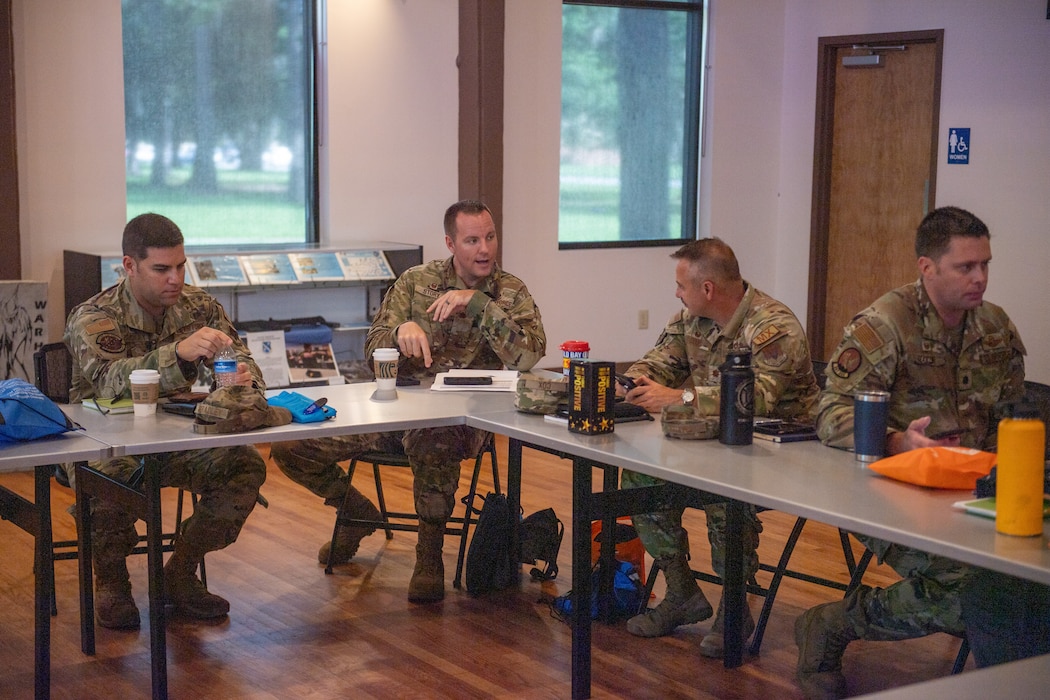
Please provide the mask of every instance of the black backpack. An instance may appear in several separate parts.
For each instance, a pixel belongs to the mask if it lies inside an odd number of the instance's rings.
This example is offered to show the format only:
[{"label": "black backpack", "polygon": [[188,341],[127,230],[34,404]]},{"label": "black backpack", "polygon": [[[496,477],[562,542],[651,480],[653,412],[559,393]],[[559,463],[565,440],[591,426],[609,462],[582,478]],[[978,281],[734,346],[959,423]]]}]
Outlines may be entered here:
[{"label": "black backpack", "polygon": [[511,516],[506,495],[491,492],[483,498],[483,505],[479,511],[473,504],[468,504],[472,512],[478,515],[478,521],[469,547],[465,570],[465,584],[468,593],[475,596],[509,587],[513,581],[514,573],[509,546],[511,523]]},{"label": "black backpack", "polygon": [[[557,557],[563,537],[564,527],[551,507],[532,514],[521,521],[522,563],[537,565],[530,572],[531,578],[536,581],[554,580],[558,573]],[[537,564],[541,561],[545,563],[542,569]]]}]

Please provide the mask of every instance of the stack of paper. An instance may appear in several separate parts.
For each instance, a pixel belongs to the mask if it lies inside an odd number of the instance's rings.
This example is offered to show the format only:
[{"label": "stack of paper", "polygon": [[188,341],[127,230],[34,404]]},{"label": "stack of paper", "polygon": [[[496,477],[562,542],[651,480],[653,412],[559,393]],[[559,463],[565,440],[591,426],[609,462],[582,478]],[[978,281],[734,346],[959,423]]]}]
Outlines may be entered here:
[{"label": "stack of paper", "polygon": [[[437,374],[431,389],[437,391],[493,391],[512,392],[516,390],[518,374],[517,370],[490,370],[454,369],[447,372]],[[445,385],[444,380],[446,376],[461,377],[491,377],[491,384],[485,385],[455,386]]]}]

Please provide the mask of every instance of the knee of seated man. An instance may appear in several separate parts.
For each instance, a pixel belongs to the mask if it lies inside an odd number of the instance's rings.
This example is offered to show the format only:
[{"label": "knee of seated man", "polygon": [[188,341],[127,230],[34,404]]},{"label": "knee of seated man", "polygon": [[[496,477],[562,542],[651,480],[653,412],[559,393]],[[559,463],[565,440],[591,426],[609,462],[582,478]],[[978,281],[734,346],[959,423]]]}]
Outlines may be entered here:
[{"label": "knee of seated man", "polygon": [[444,524],[451,514],[453,498],[439,491],[424,491],[416,500],[416,511],[421,521],[430,524]]},{"label": "knee of seated man", "polygon": [[213,488],[228,492],[235,491],[254,494],[250,497],[252,501],[266,479],[266,464],[255,448],[251,446],[228,447],[207,451],[202,457],[206,461],[201,472],[205,479],[198,485],[207,491],[209,485]]}]

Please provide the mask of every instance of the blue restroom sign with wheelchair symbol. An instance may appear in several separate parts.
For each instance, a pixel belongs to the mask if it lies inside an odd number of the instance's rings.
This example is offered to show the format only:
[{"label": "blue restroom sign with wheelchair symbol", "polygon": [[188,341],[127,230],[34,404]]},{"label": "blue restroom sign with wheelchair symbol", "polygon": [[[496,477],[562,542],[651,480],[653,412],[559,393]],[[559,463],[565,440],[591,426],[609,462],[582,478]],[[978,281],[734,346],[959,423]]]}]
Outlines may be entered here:
[{"label": "blue restroom sign with wheelchair symbol", "polygon": [[948,151],[948,164],[968,164],[969,160],[971,144],[970,137],[970,128],[949,128],[947,145]]}]

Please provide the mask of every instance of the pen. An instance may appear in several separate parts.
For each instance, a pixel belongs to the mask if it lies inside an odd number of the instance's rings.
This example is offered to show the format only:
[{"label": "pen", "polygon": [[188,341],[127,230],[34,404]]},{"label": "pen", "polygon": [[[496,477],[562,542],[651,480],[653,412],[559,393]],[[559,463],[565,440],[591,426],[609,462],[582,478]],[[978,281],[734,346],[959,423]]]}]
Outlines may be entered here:
[{"label": "pen", "polygon": [[308,415],[313,413],[322,408],[327,402],[327,398],[321,397],[304,409],[304,414]]}]

